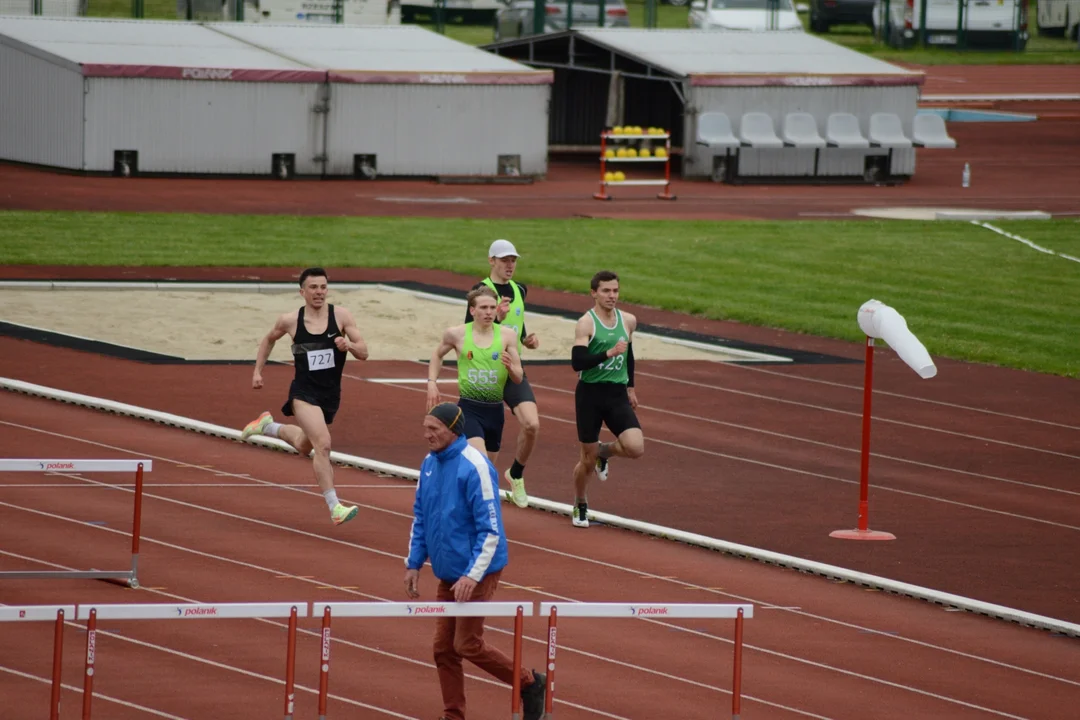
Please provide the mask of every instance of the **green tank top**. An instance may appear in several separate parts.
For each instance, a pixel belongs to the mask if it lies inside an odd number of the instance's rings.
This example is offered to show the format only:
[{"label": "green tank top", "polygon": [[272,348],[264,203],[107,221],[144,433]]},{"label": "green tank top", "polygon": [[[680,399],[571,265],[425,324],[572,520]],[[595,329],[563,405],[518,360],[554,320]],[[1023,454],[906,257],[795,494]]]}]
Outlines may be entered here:
[{"label": "green tank top", "polygon": [[[593,354],[605,352],[613,348],[621,339],[630,342],[623,323],[623,317],[621,311],[616,309],[616,322],[614,327],[609,328],[603,325],[593,309],[588,312],[593,318],[594,331],[587,348],[587,353]],[[588,383],[607,383],[628,384],[628,374],[626,365],[628,352],[624,352],[609,358],[599,365],[581,372],[580,377],[581,381]]]},{"label": "green tank top", "polygon": [[462,351],[457,360],[459,393],[462,398],[483,402],[501,403],[503,399],[503,390],[509,376],[507,369],[500,360],[503,345],[500,326],[496,323],[493,327],[493,339],[490,346],[483,348],[477,347],[474,341],[473,330],[474,323],[465,323],[465,332],[462,344]]},{"label": "green tank top", "polygon": [[[519,286],[511,279],[508,283],[513,291],[514,295],[511,301],[506,317],[502,320],[500,324],[513,329],[518,342],[518,351],[521,352],[523,347],[521,339],[521,333],[524,320],[525,306]],[[499,296],[499,292],[494,283],[489,277],[484,279],[483,283]]]}]

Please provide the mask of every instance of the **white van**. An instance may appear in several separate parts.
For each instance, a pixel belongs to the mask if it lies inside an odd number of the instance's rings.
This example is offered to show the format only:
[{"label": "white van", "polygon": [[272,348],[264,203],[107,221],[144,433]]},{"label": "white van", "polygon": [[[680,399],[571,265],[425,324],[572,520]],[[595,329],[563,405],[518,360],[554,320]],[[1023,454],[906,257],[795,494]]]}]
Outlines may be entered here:
[{"label": "white van", "polygon": [[1080,30],[1080,0],[1039,0],[1037,8],[1038,31],[1040,35],[1056,35],[1077,41]]},{"label": "white van", "polygon": [[[472,24],[493,26],[496,13],[505,4],[497,0],[444,0],[444,22],[461,22],[465,24]],[[402,22],[411,23],[416,21],[417,16],[427,16],[433,23],[435,14],[435,0],[401,0],[401,12]]]},{"label": "white van", "polygon": [[[878,0],[874,10],[874,34],[882,38],[892,47],[911,47],[917,42],[922,22],[922,4],[926,4],[926,44],[934,46],[961,46],[984,49],[1025,49],[1028,38],[1026,0],[888,0]],[[890,21],[886,28],[885,15],[886,3],[889,11]],[[962,25],[960,20],[961,5],[963,12]]]},{"label": "white van", "polygon": [[299,22],[336,23],[338,9],[336,5],[340,3],[341,20],[342,24],[371,25],[397,24],[396,13],[392,13],[391,0],[253,0],[245,0],[244,20],[248,22],[267,23],[295,23]]}]

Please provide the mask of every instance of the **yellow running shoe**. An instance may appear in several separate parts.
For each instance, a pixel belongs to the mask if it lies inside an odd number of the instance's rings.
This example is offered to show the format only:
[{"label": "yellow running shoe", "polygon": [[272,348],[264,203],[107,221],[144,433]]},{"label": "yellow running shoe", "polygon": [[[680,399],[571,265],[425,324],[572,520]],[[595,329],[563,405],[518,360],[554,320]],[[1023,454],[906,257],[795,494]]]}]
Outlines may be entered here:
[{"label": "yellow running shoe", "polygon": [[510,474],[509,468],[504,472],[504,477],[511,487],[510,498],[515,505],[521,508],[528,507],[529,501],[528,495],[525,488],[524,478],[513,478]]},{"label": "yellow running shoe", "polygon": [[331,512],[332,521],[336,525],[340,525],[354,518],[358,512],[357,506],[347,506],[339,502],[335,506]]},{"label": "yellow running shoe", "polygon": [[247,424],[242,433],[241,439],[246,440],[253,435],[259,435],[263,433],[268,425],[273,422],[273,418],[269,411],[265,411],[258,418]]}]

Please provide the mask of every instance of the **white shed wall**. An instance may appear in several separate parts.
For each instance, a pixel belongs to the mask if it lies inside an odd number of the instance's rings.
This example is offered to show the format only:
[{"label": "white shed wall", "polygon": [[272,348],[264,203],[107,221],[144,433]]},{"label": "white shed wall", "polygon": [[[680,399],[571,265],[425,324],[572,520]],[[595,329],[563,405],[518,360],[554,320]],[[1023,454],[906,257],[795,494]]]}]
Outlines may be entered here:
[{"label": "white shed wall", "polygon": [[331,174],[352,174],[353,154],[376,154],[379,175],[498,174],[497,155],[521,155],[521,173],[534,176],[546,173],[550,85],[429,85],[355,84],[332,84],[329,138]]},{"label": "white shed wall", "polygon": [[741,116],[747,112],[764,112],[772,116],[774,127],[778,134],[785,114],[798,111],[811,113],[817,121],[819,131],[824,137],[825,123],[829,114],[835,112],[850,112],[859,118],[863,134],[867,134],[870,115],[876,112],[890,112],[899,115],[906,134],[910,135],[918,104],[918,87],[913,85],[903,86],[830,86],[808,87],[763,86],[755,87],[722,87],[704,86],[690,87],[688,82],[683,85],[688,92],[688,105],[693,108],[693,113],[688,112],[684,118],[686,156],[691,162],[684,164],[683,176],[708,175],[711,171],[710,153],[707,149],[696,144],[697,126],[697,114],[710,111],[726,112],[731,121],[733,130],[737,135]]},{"label": "white shed wall", "polygon": [[83,149],[82,121],[83,117],[83,77],[78,73],[6,44],[0,44],[0,159],[72,169],[82,169]]},{"label": "white shed wall", "polygon": [[322,119],[311,110],[318,102],[319,84],[250,82],[182,81],[133,78],[90,78],[86,104],[86,170],[112,171],[114,150],[138,150],[138,172],[185,173],[270,174],[273,153],[296,153],[296,174],[320,174],[323,166],[313,159],[322,152]]}]

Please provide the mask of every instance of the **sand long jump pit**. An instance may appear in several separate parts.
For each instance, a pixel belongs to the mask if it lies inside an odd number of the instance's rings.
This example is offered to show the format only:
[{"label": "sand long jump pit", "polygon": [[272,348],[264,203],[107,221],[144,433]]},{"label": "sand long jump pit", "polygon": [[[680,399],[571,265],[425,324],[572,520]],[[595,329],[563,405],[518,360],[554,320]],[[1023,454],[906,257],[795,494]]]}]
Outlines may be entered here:
[{"label": "sand long jump pit", "polygon": [[[0,283],[0,317],[6,334],[76,339],[110,345],[181,362],[253,362],[258,345],[279,314],[296,311],[303,303],[294,284],[280,283],[83,282],[67,281],[7,281]],[[465,321],[465,293],[439,288],[423,291],[387,284],[337,283],[331,286],[329,302],[350,309],[369,347],[370,360],[427,361],[446,328]],[[635,358],[642,360],[693,360],[723,362],[790,362],[790,357],[723,346],[720,339],[668,337],[643,327],[634,336]],[[540,337],[541,348],[523,351],[525,361],[569,361],[577,313],[527,311],[526,328]],[[275,345],[270,360],[291,363],[290,342],[286,337]],[[589,299],[582,298],[582,313],[588,309]]]}]

